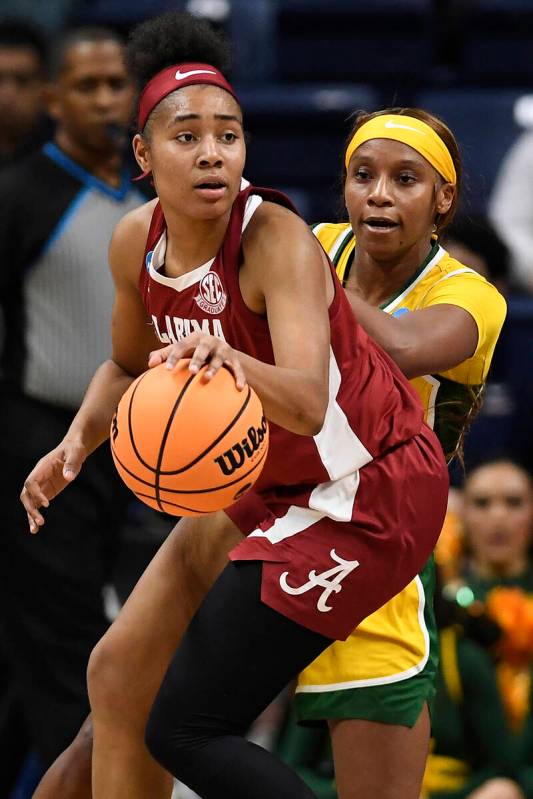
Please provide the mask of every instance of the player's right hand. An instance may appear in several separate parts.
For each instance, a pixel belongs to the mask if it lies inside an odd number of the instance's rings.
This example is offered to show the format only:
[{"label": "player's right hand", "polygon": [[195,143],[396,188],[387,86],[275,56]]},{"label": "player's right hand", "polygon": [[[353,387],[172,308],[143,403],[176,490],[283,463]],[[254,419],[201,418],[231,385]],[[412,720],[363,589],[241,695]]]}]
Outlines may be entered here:
[{"label": "player's right hand", "polygon": [[64,441],[60,445],[40,459],[25,481],[20,497],[27,514],[30,531],[33,535],[44,525],[45,520],[39,509],[48,507],[51,500],[58,494],[77,476],[87,456],[86,448],[80,443],[69,441]]}]

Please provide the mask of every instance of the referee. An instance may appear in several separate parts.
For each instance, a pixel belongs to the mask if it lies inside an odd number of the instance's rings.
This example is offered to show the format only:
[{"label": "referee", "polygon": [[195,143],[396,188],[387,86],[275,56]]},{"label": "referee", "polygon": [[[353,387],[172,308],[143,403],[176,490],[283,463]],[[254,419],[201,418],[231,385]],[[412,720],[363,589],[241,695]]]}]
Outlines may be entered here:
[{"label": "referee", "polygon": [[33,746],[45,769],[74,737],[89,710],[86,689],[86,667],[90,652],[107,627],[102,592],[112,570],[118,524],[124,516],[126,500],[106,447],[94,454],[68,492],[61,495],[47,513],[47,526],[41,535],[31,536],[18,496],[25,477],[35,463],[64,434],[96,368],[109,354],[109,329],[113,292],[107,261],[107,250],[112,230],[123,215],[144,201],[124,168],[122,148],[132,109],[133,88],[125,67],[123,44],[112,31],[86,28],[67,33],[53,50],[47,109],[56,124],[54,138],[41,149],[3,171],[0,177],[0,297],[2,331],[0,391],[1,523],[0,586],[0,623],[17,699]]}]

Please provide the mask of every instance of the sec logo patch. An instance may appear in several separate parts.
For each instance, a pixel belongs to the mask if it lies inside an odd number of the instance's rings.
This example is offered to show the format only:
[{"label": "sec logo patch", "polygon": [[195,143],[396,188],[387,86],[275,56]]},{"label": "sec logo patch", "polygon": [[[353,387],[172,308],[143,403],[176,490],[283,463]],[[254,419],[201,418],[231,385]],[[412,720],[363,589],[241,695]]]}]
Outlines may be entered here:
[{"label": "sec logo patch", "polygon": [[194,298],[198,306],[205,312],[212,314],[219,314],[226,307],[227,297],[219,276],[216,272],[209,271],[201,280],[199,284],[199,294]]}]

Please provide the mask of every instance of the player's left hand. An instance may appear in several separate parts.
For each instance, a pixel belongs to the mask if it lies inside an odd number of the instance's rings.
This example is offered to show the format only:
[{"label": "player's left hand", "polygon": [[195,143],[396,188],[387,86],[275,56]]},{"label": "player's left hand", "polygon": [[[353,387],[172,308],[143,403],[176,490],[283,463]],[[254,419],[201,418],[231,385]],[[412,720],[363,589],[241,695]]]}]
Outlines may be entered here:
[{"label": "player's left hand", "polygon": [[174,369],[180,359],[190,357],[189,371],[197,374],[204,365],[209,365],[204,375],[205,380],[211,380],[222,366],[226,366],[233,373],[237,388],[241,391],[246,384],[246,378],[240,358],[240,353],[232,348],[224,341],[214,336],[200,332],[194,332],[178,343],[174,343],[150,353],[148,364],[150,369],[164,362],[169,370]]}]

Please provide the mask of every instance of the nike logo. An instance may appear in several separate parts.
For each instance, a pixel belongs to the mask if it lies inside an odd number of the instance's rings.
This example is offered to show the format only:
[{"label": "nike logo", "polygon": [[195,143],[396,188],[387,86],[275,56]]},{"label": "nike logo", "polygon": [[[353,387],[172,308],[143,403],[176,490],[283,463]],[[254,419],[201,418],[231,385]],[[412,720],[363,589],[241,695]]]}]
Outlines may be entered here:
[{"label": "nike logo", "polygon": [[384,123],[385,128],[398,128],[407,130],[419,133],[423,133],[423,131],[414,128],[406,125],[400,124],[395,123],[390,120],[389,120]]},{"label": "nike logo", "polygon": [[179,68],[175,74],[175,79],[179,81],[194,75],[203,74],[211,74],[215,75],[217,73],[212,70],[205,70],[203,69],[187,71],[188,72],[181,72]]}]

